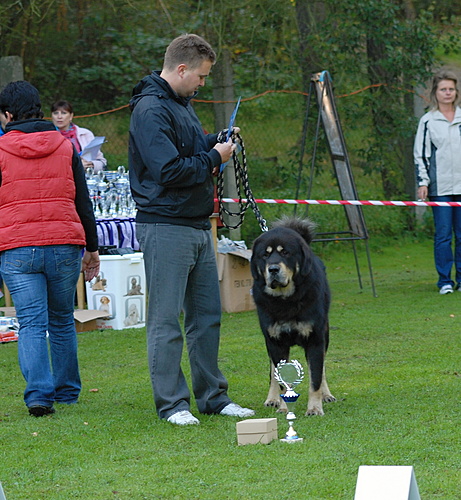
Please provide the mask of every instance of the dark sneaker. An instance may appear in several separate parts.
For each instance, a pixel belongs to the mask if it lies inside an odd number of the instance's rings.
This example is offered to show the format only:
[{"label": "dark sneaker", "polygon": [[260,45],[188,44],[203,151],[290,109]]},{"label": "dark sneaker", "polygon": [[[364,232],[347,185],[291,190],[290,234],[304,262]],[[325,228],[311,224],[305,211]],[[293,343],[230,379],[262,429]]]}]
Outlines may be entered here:
[{"label": "dark sneaker", "polygon": [[41,405],[34,405],[27,408],[29,409],[29,413],[31,416],[40,417],[48,415],[53,414],[55,413],[55,409],[53,407],[49,407]]}]

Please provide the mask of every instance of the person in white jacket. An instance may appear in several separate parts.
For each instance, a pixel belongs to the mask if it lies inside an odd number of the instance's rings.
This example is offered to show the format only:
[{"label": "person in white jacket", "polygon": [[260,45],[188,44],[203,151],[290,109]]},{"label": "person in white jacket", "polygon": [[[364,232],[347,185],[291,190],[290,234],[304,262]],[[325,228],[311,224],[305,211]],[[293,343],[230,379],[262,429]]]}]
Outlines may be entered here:
[{"label": "person in white jacket", "polygon": [[[53,123],[63,136],[67,137],[72,142],[79,153],[95,138],[94,134],[88,129],[76,125],[72,122],[74,115],[72,104],[65,100],[61,100],[55,102],[51,107],[51,114]],[[95,159],[89,160],[82,157],[82,161],[84,168],[93,167],[95,173],[106,169],[107,164],[107,160],[99,150]]]},{"label": "person in white jacket", "polygon": [[[431,109],[420,120],[414,144],[414,158],[416,166],[419,199],[425,201],[461,202],[461,110],[458,106],[459,94],[456,74],[450,71],[442,70],[434,76],[430,95]],[[437,285],[442,296],[455,290],[461,291],[461,207],[432,207],[435,227],[434,242],[434,257],[438,278]],[[450,275],[454,264],[455,268],[455,282]],[[452,247],[453,235],[454,235],[454,252]]]}]

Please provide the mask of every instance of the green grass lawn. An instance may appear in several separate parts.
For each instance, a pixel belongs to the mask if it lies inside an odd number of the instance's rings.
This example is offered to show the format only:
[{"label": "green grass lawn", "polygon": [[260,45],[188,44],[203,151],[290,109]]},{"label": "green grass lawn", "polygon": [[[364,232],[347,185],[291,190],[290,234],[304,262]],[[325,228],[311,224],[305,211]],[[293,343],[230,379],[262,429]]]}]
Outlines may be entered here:
[{"label": "green grass lawn", "polygon": [[[269,445],[237,446],[236,418],[200,415],[201,425],[179,428],[159,420],[155,413],[147,368],[144,329],[92,332],[79,335],[79,350],[83,388],[79,404],[71,407],[59,405],[54,416],[37,419],[29,416],[22,400],[24,383],[17,364],[17,343],[0,345],[0,366],[2,377],[0,417],[0,477],[7,500],[120,499],[353,499],[359,465],[413,465],[422,499],[460,499],[461,469],[460,441],[461,337],[461,292],[442,297],[436,292],[431,240],[399,242],[371,253],[378,298],[372,295],[363,246],[358,245],[364,289],[359,289],[352,251],[346,242],[335,245],[334,251],[323,252],[333,295],[331,314],[331,342],[327,360],[328,383],[338,402],[324,405],[325,417],[303,417],[308,391],[307,379],[299,387],[296,429],[305,442],[294,445],[274,441]],[[268,362],[255,311],[223,315],[220,365],[230,382],[230,395],[237,403],[254,408],[259,418],[276,416],[281,438],[287,427],[285,417],[263,406],[268,386]],[[294,350],[291,356],[306,365],[300,350]]]}]

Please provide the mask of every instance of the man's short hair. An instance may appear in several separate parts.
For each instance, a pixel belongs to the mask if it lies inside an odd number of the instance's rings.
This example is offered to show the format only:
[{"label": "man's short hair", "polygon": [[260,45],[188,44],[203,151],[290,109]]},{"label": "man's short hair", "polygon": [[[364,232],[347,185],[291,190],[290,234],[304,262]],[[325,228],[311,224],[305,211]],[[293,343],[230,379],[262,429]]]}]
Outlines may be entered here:
[{"label": "man's short hair", "polygon": [[32,118],[43,118],[43,114],[41,110],[41,105],[39,93],[37,89],[33,85],[26,81],[17,81],[8,83],[4,89],[0,93],[0,109],[3,114],[7,112],[11,113],[13,121],[22,120]]},{"label": "man's short hair", "polygon": [[180,64],[186,64],[192,69],[194,69],[202,64],[203,61],[210,61],[213,65],[216,60],[216,55],[210,44],[201,37],[195,34],[183,34],[172,41],[166,50],[164,60],[164,68],[169,71],[173,70]]}]

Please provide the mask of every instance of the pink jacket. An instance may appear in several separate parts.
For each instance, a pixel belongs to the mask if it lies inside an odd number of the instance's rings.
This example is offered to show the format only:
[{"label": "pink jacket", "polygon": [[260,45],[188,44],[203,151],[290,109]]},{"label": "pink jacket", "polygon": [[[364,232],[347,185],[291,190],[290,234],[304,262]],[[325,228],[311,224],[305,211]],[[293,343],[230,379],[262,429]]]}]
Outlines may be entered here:
[{"label": "pink jacket", "polygon": [[[73,124],[76,130],[77,138],[82,150],[95,138],[94,134],[88,129]],[[99,151],[96,159],[92,160],[94,165],[94,171],[98,172],[106,167],[107,161],[101,151]]]}]

